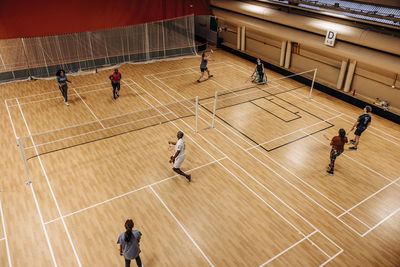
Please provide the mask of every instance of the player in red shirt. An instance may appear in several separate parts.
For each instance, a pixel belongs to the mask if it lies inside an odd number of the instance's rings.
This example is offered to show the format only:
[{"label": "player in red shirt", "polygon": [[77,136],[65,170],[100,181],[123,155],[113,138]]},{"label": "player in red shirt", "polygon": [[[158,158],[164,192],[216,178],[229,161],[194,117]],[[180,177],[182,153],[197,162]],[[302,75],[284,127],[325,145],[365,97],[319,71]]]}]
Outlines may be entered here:
[{"label": "player in red shirt", "polygon": [[332,149],[330,153],[330,161],[329,168],[326,172],[331,175],[335,174],[334,173],[334,166],[336,158],[337,157],[344,151],[344,146],[348,141],[345,130],[341,128],[338,133],[339,133],[339,136],[337,136],[333,137],[330,144],[332,147]]},{"label": "player in red shirt", "polygon": [[119,98],[120,85],[120,81],[122,77],[120,71],[119,73],[117,67],[112,74],[108,77],[110,78],[113,89],[113,96],[115,100],[118,96]]}]

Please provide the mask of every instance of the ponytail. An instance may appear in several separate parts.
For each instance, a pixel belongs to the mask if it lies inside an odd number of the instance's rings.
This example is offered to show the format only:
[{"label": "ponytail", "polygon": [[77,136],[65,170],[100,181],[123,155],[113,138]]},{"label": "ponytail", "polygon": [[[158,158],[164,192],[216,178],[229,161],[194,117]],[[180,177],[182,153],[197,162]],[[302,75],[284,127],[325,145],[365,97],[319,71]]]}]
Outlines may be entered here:
[{"label": "ponytail", "polygon": [[126,233],[125,231],[125,234],[124,241],[128,243],[129,242],[130,242],[133,236],[132,230],[134,225],[134,224],[133,220],[129,219],[125,222]]},{"label": "ponytail", "polygon": [[205,52],[203,52],[202,55],[202,59],[206,58],[205,57]]},{"label": "ponytail", "polygon": [[339,131],[339,135],[341,139],[342,142],[344,143],[346,133],[344,129],[342,127]]}]

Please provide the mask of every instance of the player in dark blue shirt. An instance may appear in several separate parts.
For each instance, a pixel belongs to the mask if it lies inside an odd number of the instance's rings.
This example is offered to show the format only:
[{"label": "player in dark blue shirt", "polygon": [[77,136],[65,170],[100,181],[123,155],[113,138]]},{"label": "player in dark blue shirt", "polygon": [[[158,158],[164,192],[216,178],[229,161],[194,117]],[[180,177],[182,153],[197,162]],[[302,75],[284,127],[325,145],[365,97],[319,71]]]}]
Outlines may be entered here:
[{"label": "player in dark blue shirt", "polygon": [[348,148],[351,150],[357,150],[358,142],[359,144],[359,139],[361,135],[367,128],[370,125],[371,121],[371,117],[369,113],[370,113],[372,109],[370,106],[366,106],[364,109],[364,114],[360,116],[354,124],[351,130],[349,131],[352,131],[355,127],[356,129],[354,133],[355,138],[352,140],[349,141],[355,146]]}]

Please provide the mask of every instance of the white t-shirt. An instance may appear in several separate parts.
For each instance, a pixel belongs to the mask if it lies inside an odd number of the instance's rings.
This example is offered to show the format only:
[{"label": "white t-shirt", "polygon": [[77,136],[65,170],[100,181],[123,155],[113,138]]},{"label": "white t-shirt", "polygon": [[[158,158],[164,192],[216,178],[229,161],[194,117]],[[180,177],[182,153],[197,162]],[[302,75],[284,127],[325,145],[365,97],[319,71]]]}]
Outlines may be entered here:
[{"label": "white t-shirt", "polygon": [[185,142],[182,138],[178,140],[175,146],[175,151],[178,151],[179,149],[180,152],[178,156],[179,157],[185,157]]}]

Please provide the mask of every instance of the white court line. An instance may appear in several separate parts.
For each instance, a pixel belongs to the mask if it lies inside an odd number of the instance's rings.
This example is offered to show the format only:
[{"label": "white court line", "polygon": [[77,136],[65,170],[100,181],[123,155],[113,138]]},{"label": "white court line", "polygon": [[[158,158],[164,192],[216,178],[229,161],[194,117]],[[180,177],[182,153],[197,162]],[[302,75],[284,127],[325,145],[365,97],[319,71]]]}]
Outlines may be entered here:
[{"label": "white court line", "polygon": [[248,148],[245,150],[250,150],[255,148],[266,144],[282,138],[297,132],[302,131],[309,128],[314,126],[328,121],[336,118],[342,116],[342,114],[340,114],[335,116],[334,116],[319,122],[313,124],[308,126],[294,131],[289,133],[272,139],[254,146]]},{"label": "white court line", "polygon": [[[285,221],[291,226],[298,231],[299,234],[305,236],[300,230],[291,223],[282,215],[277,211],[270,205],[261,197],[256,193],[246,184],[234,174],[226,167],[218,161],[218,164],[222,167],[228,172],[240,183],[247,189],[251,192],[265,204],[269,207]],[[289,208],[297,215],[310,225],[317,230],[325,237],[337,247],[341,249],[338,245],[328,238],[314,226],[292,208],[270,191],[282,204]],[[223,152],[213,144],[209,142],[209,141],[200,134],[197,135],[200,137],[216,149],[222,154],[226,156],[230,161],[247,173],[251,177],[255,180],[260,184],[261,184],[258,180],[253,177],[246,171],[242,168],[235,162],[231,159]],[[195,143],[205,151],[210,157],[215,158],[211,154],[199,145],[189,135],[188,137]],[[161,104],[161,102],[159,101],[138,84],[136,83],[139,87],[155,100]],[[328,255],[321,248],[308,239],[309,241],[325,254]],[[151,81],[149,81],[164,91],[169,95],[176,100],[176,99],[163,89]],[[193,130],[193,128],[184,121],[181,121],[186,125]],[[203,121],[205,120],[201,118]],[[177,128],[177,126],[173,123]]]},{"label": "white court line", "polygon": [[[70,213],[63,215],[64,218],[79,213],[112,201],[142,190],[150,187],[164,182],[175,178],[180,176],[179,174],[175,174],[175,175],[168,177],[156,182],[150,184],[130,191],[113,197],[97,203],[89,206]],[[224,159],[226,159],[226,157],[225,157],[218,159],[194,168],[188,170],[188,172],[191,172],[204,167],[215,163]],[[47,224],[60,220],[60,217],[55,218],[55,219],[45,222],[45,224]]]},{"label": "white court line", "polygon": [[397,213],[400,209],[399,207],[398,209],[394,211],[378,223],[370,229],[363,234],[362,233],[362,237],[363,237],[376,228],[391,217]]},{"label": "white court line", "polygon": [[304,237],[295,243],[278,254],[271,258],[267,261],[260,265],[260,267],[262,267],[266,265],[274,260],[288,251],[299,244],[313,235],[319,231],[316,230],[314,231],[308,235]]},{"label": "white court line", "polygon": [[[157,78],[161,80],[162,80],[171,78],[185,75],[189,75],[190,73],[190,75],[194,74],[198,75],[198,72],[190,72],[186,73],[182,73],[174,75],[169,75],[165,77]],[[213,68],[213,70],[225,68],[225,66],[220,66],[222,67],[217,67]],[[154,74],[146,75],[144,76],[153,76],[156,74],[152,73]],[[188,70],[193,70],[190,68],[188,68]]]},{"label": "white court line", "polygon": [[7,255],[9,266],[10,267],[12,266],[11,258],[10,254],[8,241],[7,236],[6,227],[5,223],[3,210],[2,205],[1,199],[0,201],[0,213],[1,217],[2,225],[4,236],[4,238],[0,239],[0,241],[5,240],[6,249]]},{"label": "white court line", "polygon": [[5,103],[9,118],[12,128],[15,138],[18,139],[18,136],[17,136],[15,128],[11,115],[7,101],[6,99],[5,102]]},{"label": "white court line", "polygon": [[89,110],[93,116],[102,127],[105,128],[104,126],[92,110],[88,105],[83,99],[77,92],[74,87],[73,89],[77,95],[82,101]]},{"label": "white court line", "polygon": [[[348,155],[344,153],[342,153],[342,155],[359,165],[367,169],[388,181],[392,182],[393,180],[383,175],[369,167],[359,161],[354,159]],[[326,146],[330,147],[331,146],[323,142],[314,136],[306,133],[306,132],[303,131],[303,133],[304,133],[317,141],[325,145]],[[396,185],[400,187],[400,184],[394,184]]]},{"label": "white court line", "polygon": [[346,214],[358,206],[374,196],[382,191],[393,184],[394,183],[396,183],[400,178],[399,176],[398,178],[394,180],[390,183],[386,185],[377,191],[355,205],[343,213],[338,216],[339,218],[344,215]]},{"label": "white court line", "polygon": [[[48,178],[47,173],[42,162],[36,147],[33,139],[32,136],[31,136],[31,140],[35,150],[37,157],[38,160],[44,175],[49,188],[54,202],[55,204],[60,217],[62,216],[62,214],[59,206],[53,191],[52,187]],[[73,251],[79,267],[83,266],[81,264],[74,245],[73,243],[67,227],[63,218],[61,218],[62,222]],[[31,135],[29,127],[26,120],[23,112],[21,106],[19,106],[19,102],[17,98],[16,100],[17,102],[25,125],[29,135]],[[43,219],[41,218],[44,229],[45,227],[43,223]],[[33,186],[31,183],[31,188],[33,191]],[[36,195],[35,197],[35,202],[36,200]],[[55,263],[55,258],[54,261]]]},{"label": "white court line", "polygon": [[[377,225],[371,228],[367,224],[363,222],[359,219],[350,213],[347,213],[351,216],[369,228],[369,230],[363,234],[361,234],[357,231],[355,229],[355,232],[361,236],[362,237],[363,237],[368,233],[374,229],[385,220],[397,212],[397,211],[394,213],[393,213],[386,218]],[[290,94],[300,99],[302,99],[301,98],[295,95],[298,93],[292,92],[294,93],[290,92],[288,93]],[[364,165],[364,167],[365,167],[378,174],[379,175],[384,176],[377,172]],[[341,221],[351,229],[354,231],[354,230],[354,229],[346,224],[336,216],[337,219]],[[335,110],[336,112],[340,112],[325,105],[323,105],[333,110]],[[349,121],[342,118],[340,118],[346,121]],[[399,184],[395,183],[395,184],[399,186]],[[326,111],[331,114],[333,113]],[[317,107],[321,109],[321,108],[317,106]],[[311,136],[314,138],[316,137]],[[364,164],[359,163],[362,165]],[[388,179],[391,181],[393,180]],[[284,87],[286,86],[281,86]],[[349,158],[351,159],[350,156]],[[314,106],[316,106],[315,104]],[[344,115],[346,115],[345,113]]]},{"label": "white court line", "polygon": [[187,236],[192,242],[195,246],[200,252],[205,259],[206,259],[210,266],[214,266],[212,262],[210,260],[204,253],[195,241],[184,227],[173,213],[168,207],[158,194],[153,188],[151,185],[150,188],[154,194],[162,204],[165,208],[170,214],[181,228]]},{"label": "white court line", "polygon": [[[285,181],[294,188],[302,194],[307,198],[324,210],[329,214],[341,222],[354,232],[360,236],[362,235],[360,233],[335,215],[330,211],[305,193],[296,186],[290,182],[285,178],[270,167],[265,163],[256,157],[240,145],[238,144],[219,130],[215,128],[218,132],[224,136],[233,143],[246,152],[255,159],[267,168],[273,172],[279,177]],[[256,149],[266,156],[293,175],[298,179],[303,180],[283,166],[272,159],[263,151],[258,148]],[[224,127],[236,135],[249,144],[252,145],[249,141],[245,139],[234,131],[218,120],[215,120],[219,123]],[[325,198],[326,198],[335,205],[345,211],[345,209],[334,202],[328,198],[320,192],[314,188],[313,189],[315,190]],[[163,91],[175,99],[174,97],[153,82],[147,79],[152,83],[158,87]],[[178,92],[177,92],[161,81],[159,81],[169,88],[182,97],[184,97]],[[209,114],[202,110],[206,115],[210,117]],[[359,220],[359,219],[353,216],[355,219]]]},{"label": "white court line", "polygon": [[[153,73],[148,75],[144,75],[147,76],[159,74],[161,74],[173,72],[184,70],[187,70],[193,67],[186,67],[184,68],[176,69],[168,71],[160,72]],[[212,66],[213,66],[221,64],[227,64],[224,62],[217,62],[215,63],[211,63],[207,65]],[[130,79],[132,78],[127,78]]]},{"label": "white court line", "polygon": [[[32,97],[39,96],[47,94],[56,93],[60,91],[54,90],[55,91],[50,91],[42,93],[30,95],[18,97],[18,99],[22,99]],[[96,85],[105,84],[107,83],[105,82],[102,83],[92,84],[89,85],[76,87],[77,89],[80,88],[88,87]],[[10,100],[15,99],[15,97],[13,98],[6,99],[6,100]]]}]

